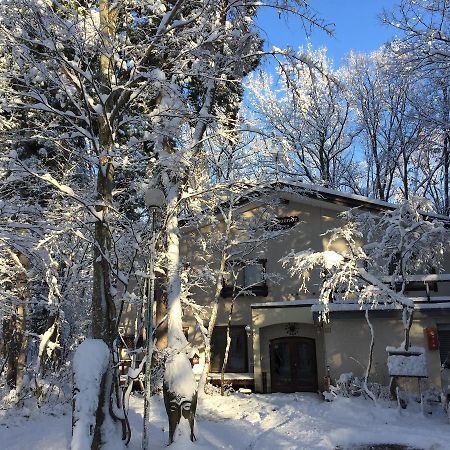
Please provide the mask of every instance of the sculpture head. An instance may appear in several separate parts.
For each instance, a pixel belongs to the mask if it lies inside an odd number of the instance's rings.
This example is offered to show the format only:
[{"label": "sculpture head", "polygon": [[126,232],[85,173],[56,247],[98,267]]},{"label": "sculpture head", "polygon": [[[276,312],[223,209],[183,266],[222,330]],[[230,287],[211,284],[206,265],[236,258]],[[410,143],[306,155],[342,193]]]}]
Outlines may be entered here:
[{"label": "sculpture head", "polygon": [[177,424],[181,418],[189,419],[191,415],[192,411],[192,400],[186,399],[179,396],[173,396],[169,401],[169,409],[171,413],[177,418]]}]

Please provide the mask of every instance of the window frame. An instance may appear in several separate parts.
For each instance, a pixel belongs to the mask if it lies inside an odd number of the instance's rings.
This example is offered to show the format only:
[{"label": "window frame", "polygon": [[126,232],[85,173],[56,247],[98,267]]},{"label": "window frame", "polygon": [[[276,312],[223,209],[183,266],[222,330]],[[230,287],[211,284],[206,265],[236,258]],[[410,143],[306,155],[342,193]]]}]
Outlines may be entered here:
[{"label": "window frame", "polygon": [[268,297],[268,288],[266,276],[266,271],[267,259],[263,258],[259,258],[254,260],[240,261],[229,261],[228,266],[242,266],[238,271],[243,271],[244,283],[245,285],[245,269],[250,266],[261,265],[261,271],[262,279],[261,283],[253,285],[252,287],[247,288],[237,285],[235,286],[227,284],[227,281],[225,277],[222,278],[222,285],[221,296],[225,298],[237,296],[239,297],[250,296],[257,296]]}]

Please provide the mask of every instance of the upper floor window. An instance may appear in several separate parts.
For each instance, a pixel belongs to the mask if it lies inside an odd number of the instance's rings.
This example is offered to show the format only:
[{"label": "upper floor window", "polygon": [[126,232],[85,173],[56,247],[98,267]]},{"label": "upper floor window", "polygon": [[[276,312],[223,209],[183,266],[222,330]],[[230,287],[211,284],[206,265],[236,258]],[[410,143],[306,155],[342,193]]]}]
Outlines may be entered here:
[{"label": "upper floor window", "polygon": [[228,266],[228,272],[223,281],[222,297],[226,297],[251,295],[260,296],[268,296],[268,290],[266,280],[266,259],[256,259],[258,260],[244,261],[231,261]]}]

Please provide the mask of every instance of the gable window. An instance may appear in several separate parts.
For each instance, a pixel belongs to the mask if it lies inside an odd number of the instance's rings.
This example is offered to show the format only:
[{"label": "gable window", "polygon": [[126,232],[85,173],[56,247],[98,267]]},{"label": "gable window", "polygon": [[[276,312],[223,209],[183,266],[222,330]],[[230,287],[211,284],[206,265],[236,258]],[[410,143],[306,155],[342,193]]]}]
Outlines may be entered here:
[{"label": "gable window", "polygon": [[[230,333],[231,341],[227,365],[224,372],[232,372],[243,373],[248,372],[247,334],[244,326],[230,326]],[[221,372],[225,354],[227,327],[225,326],[216,326],[211,337],[211,372],[216,373]]]},{"label": "gable window", "polygon": [[247,295],[264,296],[268,296],[268,289],[266,281],[266,259],[259,259],[257,260],[238,262],[234,261],[230,262],[228,274],[223,279],[222,297],[243,296]]},{"label": "gable window", "polygon": [[265,227],[267,230],[274,231],[287,230],[293,227],[299,223],[299,217],[297,216],[281,216],[273,218]]}]

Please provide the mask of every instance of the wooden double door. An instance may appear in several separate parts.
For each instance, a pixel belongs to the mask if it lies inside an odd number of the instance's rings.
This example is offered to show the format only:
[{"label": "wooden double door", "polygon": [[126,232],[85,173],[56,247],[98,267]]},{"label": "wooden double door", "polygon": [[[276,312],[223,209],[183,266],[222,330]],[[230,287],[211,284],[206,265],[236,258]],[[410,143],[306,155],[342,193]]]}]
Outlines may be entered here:
[{"label": "wooden double door", "polygon": [[315,340],[310,338],[300,337],[284,337],[271,340],[270,345],[271,388],[271,392],[315,392],[318,388],[317,375],[316,352]]}]

